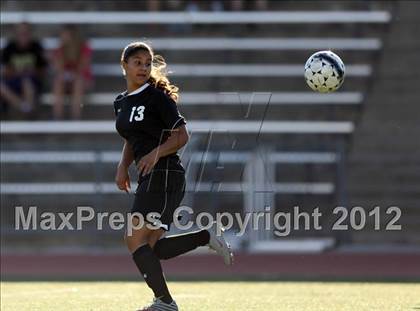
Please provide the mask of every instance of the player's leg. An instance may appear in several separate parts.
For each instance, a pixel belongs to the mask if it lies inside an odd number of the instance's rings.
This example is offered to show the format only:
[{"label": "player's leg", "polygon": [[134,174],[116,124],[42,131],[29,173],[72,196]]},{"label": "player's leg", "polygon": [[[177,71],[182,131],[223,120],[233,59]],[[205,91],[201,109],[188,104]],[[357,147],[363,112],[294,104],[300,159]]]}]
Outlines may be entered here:
[{"label": "player's leg", "polygon": [[[153,249],[157,256],[161,259],[168,259],[176,257],[195,249],[200,246],[204,246],[209,243],[210,235],[206,230],[201,230],[199,231],[172,236],[161,239],[155,239],[156,243]],[[165,204],[161,214],[160,220],[168,230],[171,224],[172,224],[175,210],[178,208],[185,194],[185,176],[183,172],[167,170],[169,171],[165,173],[165,186],[166,190],[165,194]]]},{"label": "player's leg", "polygon": [[[169,292],[159,259],[153,251],[149,244],[150,235],[154,231],[144,226],[139,229],[133,230],[132,234],[128,235],[126,232],[125,239],[128,248],[132,255],[132,258],[147,284],[152,290],[156,299],[160,299],[167,304],[171,304],[173,300]],[[138,218],[133,218],[133,226],[138,226]]]},{"label": "player's leg", "polygon": [[[175,235],[160,239],[152,238],[157,241],[154,245],[154,251],[159,258],[165,260],[173,258],[191,251],[201,246],[208,246],[224,257],[225,263],[229,265],[232,263],[232,254],[229,246],[224,239],[223,236],[217,237],[212,231],[204,230],[199,230],[197,231]],[[169,171],[167,181],[166,203],[166,207],[161,216],[161,221],[169,227],[173,220],[175,210],[176,210],[184,197],[185,187],[185,178],[184,174],[174,171]]]},{"label": "player's leg", "polygon": [[165,231],[166,230],[160,229],[156,230],[154,230],[151,234],[149,240],[149,245],[153,250],[156,244],[159,240],[164,235]]},{"label": "player's leg", "polygon": [[198,230],[200,231],[191,232],[183,234],[169,236],[161,239],[157,239],[154,245],[153,249],[159,259],[164,260],[170,259],[186,253],[191,251],[201,246],[207,246],[210,240],[210,233],[206,230]]},{"label": "player's leg", "polygon": [[167,260],[189,252],[201,246],[207,246],[215,251],[218,255],[222,256],[226,265],[232,265],[234,256],[229,245],[224,238],[223,234],[219,236],[212,230],[201,230],[193,232],[170,236],[160,239],[152,236],[153,243],[151,244],[155,253],[160,260]]},{"label": "player's leg", "polygon": [[143,226],[138,229],[134,229],[139,226],[139,218],[137,217],[133,217],[132,220],[133,224],[132,225],[133,227],[131,235],[127,233],[129,232],[125,232],[124,239],[126,245],[130,253],[134,253],[138,248],[141,245],[148,243],[151,237],[154,232],[145,226]]},{"label": "player's leg", "polygon": [[[164,192],[165,180],[165,175],[161,173],[147,175],[140,178],[132,210],[132,213],[139,213],[143,216],[144,224],[153,224],[153,228],[146,225],[139,230],[133,230],[133,235],[125,237],[132,252],[135,263],[149,287],[153,290],[155,297],[153,304],[142,310],[157,310],[174,311],[178,310],[176,303],[172,298],[169,292],[159,259],[151,248],[150,243],[153,243],[163,234],[164,230],[168,229],[167,225],[155,221],[149,222],[150,220],[147,216],[151,213],[160,213],[166,204]],[[138,224],[135,222],[133,228]]]}]

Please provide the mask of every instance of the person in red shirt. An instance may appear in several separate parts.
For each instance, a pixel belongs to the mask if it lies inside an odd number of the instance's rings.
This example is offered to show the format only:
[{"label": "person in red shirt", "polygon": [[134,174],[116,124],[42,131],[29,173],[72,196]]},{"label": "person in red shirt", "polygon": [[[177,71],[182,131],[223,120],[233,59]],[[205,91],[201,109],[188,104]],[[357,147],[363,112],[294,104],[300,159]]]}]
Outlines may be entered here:
[{"label": "person in red shirt", "polygon": [[92,74],[90,66],[92,51],[90,47],[86,41],[82,39],[76,27],[72,25],[67,25],[62,28],[60,35],[60,45],[53,53],[53,60],[55,75],[53,85],[54,100],[53,113],[55,119],[62,119],[64,114],[64,97],[68,92],[71,96],[71,115],[72,119],[80,119],[81,115],[81,111],[83,104],[83,96],[86,91],[92,84]]}]

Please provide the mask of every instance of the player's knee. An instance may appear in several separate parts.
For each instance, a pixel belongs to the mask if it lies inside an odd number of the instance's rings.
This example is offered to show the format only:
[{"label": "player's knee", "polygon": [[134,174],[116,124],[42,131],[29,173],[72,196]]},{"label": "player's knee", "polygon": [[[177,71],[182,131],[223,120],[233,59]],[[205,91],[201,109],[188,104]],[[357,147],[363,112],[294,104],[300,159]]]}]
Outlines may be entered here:
[{"label": "player's knee", "polygon": [[158,241],[159,241],[164,234],[164,231],[161,229],[157,229],[159,230],[153,230],[150,236],[149,243],[150,247],[153,249]]},{"label": "player's knee", "polygon": [[149,244],[150,239],[150,235],[147,234],[147,232],[139,231],[135,231],[131,234],[126,233],[124,236],[125,243],[130,252],[134,252],[140,246],[145,244]]}]

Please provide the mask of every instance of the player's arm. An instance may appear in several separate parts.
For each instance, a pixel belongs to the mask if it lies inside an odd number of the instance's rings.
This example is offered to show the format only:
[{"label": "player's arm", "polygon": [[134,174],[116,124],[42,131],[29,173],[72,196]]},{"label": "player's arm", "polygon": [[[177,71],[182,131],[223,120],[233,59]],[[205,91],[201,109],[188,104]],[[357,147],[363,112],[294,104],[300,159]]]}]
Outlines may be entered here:
[{"label": "player's arm", "polygon": [[141,158],[137,165],[140,173],[144,176],[151,172],[151,171],[160,158],[174,153],[181,148],[187,143],[189,139],[189,135],[185,126],[183,125],[171,131],[169,138],[165,142],[154,149],[148,154]]},{"label": "player's arm", "polygon": [[122,155],[120,161],[118,165],[127,169],[131,165],[134,160],[134,154],[132,148],[126,139],[124,139],[124,145],[122,151]]},{"label": "player's arm", "polygon": [[165,142],[154,149],[158,156],[158,158],[160,158],[174,153],[181,148],[187,143],[189,139],[189,135],[184,124],[181,126],[175,129],[170,132],[170,136],[168,138]]},{"label": "player's arm", "polygon": [[122,190],[126,191],[128,193],[131,187],[130,186],[130,180],[128,170],[129,166],[130,166],[134,159],[134,154],[131,147],[126,139],[125,141],[124,139],[124,144],[120,161],[117,168],[117,172],[116,174],[115,181],[119,189]]}]

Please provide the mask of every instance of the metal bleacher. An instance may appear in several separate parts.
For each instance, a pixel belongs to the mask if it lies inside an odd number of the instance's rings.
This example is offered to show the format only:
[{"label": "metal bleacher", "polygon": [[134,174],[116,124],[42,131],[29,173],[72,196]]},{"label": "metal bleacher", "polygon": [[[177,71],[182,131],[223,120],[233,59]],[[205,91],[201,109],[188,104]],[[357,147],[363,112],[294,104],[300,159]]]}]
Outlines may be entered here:
[{"label": "metal bleacher", "polygon": [[[100,211],[115,211],[130,208],[130,199],[117,191],[113,183],[115,168],[122,142],[114,130],[112,100],[124,87],[119,65],[119,53],[126,43],[145,36],[135,25],[150,27],[150,42],[168,61],[172,79],[181,89],[180,111],[186,116],[192,139],[182,156],[188,171],[189,186],[186,201],[197,213],[205,210],[213,213],[226,211],[243,213],[252,209],[253,191],[241,186],[254,168],[269,165],[273,191],[260,202],[270,202],[276,210],[289,211],[294,205],[301,205],[303,209],[331,207],[346,200],[344,160],[350,146],[352,135],[363,108],[363,104],[382,44],[378,29],[385,27],[392,17],[387,11],[318,11],[298,10],[286,12],[277,9],[270,12],[226,12],[217,14],[204,12],[54,12],[2,12],[1,23],[7,33],[15,23],[25,19],[39,27],[46,49],[57,46],[56,25],[69,22],[83,25],[94,51],[95,88],[86,97],[81,121],[48,121],[52,100],[51,93],[43,94],[39,121],[8,120],[1,123],[1,160],[2,230],[9,233],[9,240],[19,245],[20,234],[12,234],[14,206],[37,206],[43,211],[70,210],[80,205],[89,205]],[[324,95],[311,93],[303,81],[303,64],[310,54],[319,49],[332,49],[341,55],[346,63],[347,73],[346,81],[339,93]],[[244,237],[235,247],[247,246],[258,251],[258,244],[273,240],[272,233]],[[70,245],[98,245],[99,238],[86,231],[85,237],[65,240]],[[330,231],[314,232],[297,231],[290,238],[336,238]],[[340,36],[325,38],[321,29],[331,24],[341,28]],[[63,246],[63,242],[46,235],[44,244],[34,239],[35,245]],[[107,232],[112,236],[103,245],[119,246],[121,233]],[[169,27],[175,24],[189,26],[187,33],[175,33]],[[238,35],[235,28],[256,26]],[[270,176],[262,175],[259,181]],[[215,183],[220,185],[215,192]]]}]

